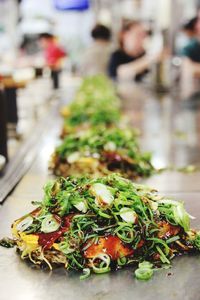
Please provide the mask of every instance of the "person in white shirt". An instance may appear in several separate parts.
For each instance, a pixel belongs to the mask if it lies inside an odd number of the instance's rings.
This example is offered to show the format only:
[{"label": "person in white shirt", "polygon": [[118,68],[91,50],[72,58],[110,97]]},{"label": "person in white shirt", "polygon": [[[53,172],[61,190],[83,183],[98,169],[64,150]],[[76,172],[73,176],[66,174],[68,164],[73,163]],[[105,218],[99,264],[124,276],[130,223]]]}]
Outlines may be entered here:
[{"label": "person in white shirt", "polygon": [[111,53],[111,32],[109,28],[103,25],[99,24],[97,24],[92,30],[91,35],[93,39],[93,43],[90,47],[86,49],[82,56],[80,65],[80,69],[81,75],[86,76],[90,76],[100,74],[106,74],[109,60]]}]

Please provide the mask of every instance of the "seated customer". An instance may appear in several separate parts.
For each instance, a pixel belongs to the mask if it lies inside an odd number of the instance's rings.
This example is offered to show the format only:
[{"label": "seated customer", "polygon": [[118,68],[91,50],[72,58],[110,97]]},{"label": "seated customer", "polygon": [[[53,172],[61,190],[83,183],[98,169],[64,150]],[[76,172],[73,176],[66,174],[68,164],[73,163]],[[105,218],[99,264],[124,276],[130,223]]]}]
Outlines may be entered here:
[{"label": "seated customer", "polygon": [[93,39],[93,43],[92,44],[89,48],[85,50],[85,53],[83,53],[80,65],[80,70],[82,75],[84,76],[100,74],[106,74],[107,72],[107,67],[111,52],[111,44],[110,46],[111,33],[110,29],[103,25],[99,24],[97,24],[92,30],[91,35]]},{"label": "seated customer", "polygon": [[142,23],[135,21],[130,21],[125,24],[122,29],[120,33],[119,38],[120,48],[114,52],[111,56],[108,68],[109,75],[114,79],[133,79],[140,80],[147,72],[150,65],[154,60],[154,59],[146,54],[144,45],[147,34],[145,29]]}]

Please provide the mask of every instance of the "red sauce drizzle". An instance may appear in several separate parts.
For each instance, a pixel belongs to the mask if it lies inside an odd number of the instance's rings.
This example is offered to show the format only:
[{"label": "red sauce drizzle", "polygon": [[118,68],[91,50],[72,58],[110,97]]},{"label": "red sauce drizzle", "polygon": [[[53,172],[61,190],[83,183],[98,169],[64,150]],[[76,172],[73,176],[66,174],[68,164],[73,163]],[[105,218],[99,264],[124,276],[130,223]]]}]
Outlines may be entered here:
[{"label": "red sauce drizzle", "polygon": [[[68,231],[71,224],[71,221],[75,214],[69,214],[69,215],[63,218],[62,221],[62,225],[60,229],[54,232],[48,233],[39,233],[37,234],[39,238],[38,241],[39,245],[43,247],[44,250],[46,250],[50,249],[56,240],[57,240],[62,236],[64,232]],[[55,219],[60,221],[60,217],[56,215],[54,215]]]},{"label": "red sauce drizzle", "polygon": [[63,231],[62,230],[58,230],[60,231],[56,231],[51,233],[39,233],[38,235],[39,237],[38,241],[39,245],[43,247],[46,250],[50,249],[54,243],[58,238],[60,238],[63,233]]},{"label": "red sauce drizzle", "polygon": [[137,249],[141,248],[144,244],[145,243],[144,240],[140,240],[140,241],[137,246]]},{"label": "red sauce drizzle", "polygon": [[99,238],[99,240],[97,244],[93,244],[85,250],[84,255],[87,258],[92,258],[101,253],[105,253],[109,255],[110,256],[112,260],[116,260],[121,257],[129,256],[133,254],[134,250],[130,248],[130,247],[126,245],[116,236],[110,236],[112,235],[105,237],[104,237]]},{"label": "red sauce drizzle", "polygon": [[72,218],[77,214],[70,214],[67,216],[63,217],[62,222],[62,228],[69,229],[69,228],[71,224]]}]

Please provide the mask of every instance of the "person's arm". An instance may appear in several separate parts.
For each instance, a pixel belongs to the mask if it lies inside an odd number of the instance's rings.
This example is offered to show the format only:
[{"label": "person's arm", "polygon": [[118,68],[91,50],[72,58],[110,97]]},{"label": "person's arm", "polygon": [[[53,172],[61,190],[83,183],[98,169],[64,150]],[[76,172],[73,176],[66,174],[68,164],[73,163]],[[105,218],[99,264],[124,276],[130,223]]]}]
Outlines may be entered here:
[{"label": "person's arm", "polygon": [[189,75],[193,77],[196,76],[200,77],[200,63],[196,62],[195,61],[197,55],[195,49],[196,51],[195,45],[194,45],[190,43],[183,48],[181,52],[182,56],[182,71],[186,74],[191,74]]},{"label": "person's arm", "polygon": [[125,64],[118,66],[117,71],[117,77],[120,79],[125,79],[134,78],[136,75],[141,73],[149,68],[149,67],[153,62],[152,58],[146,55],[144,57],[140,58],[135,61]]},{"label": "person's arm", "polygon": [[199,78],[200,74],[200,63],[195,62],[190,59],[191,58],[185,57],[183,59],[182,66],[183,64],[183,69],[184,71],[189,73],[193,76],[198,76]]}]

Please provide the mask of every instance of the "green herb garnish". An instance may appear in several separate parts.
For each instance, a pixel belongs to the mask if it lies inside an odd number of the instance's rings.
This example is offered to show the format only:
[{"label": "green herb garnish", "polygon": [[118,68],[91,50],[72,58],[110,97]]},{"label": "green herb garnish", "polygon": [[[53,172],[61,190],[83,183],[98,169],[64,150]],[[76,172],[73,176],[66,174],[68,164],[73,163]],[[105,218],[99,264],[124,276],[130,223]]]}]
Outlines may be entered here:
[{"label": "green herb garnish", "polygon": [[51,269],[55,265],[64,265],[65,269],[82,271],[81,279],[87,278],[92,273],[101,274],[126,266],[138,264],[138,268],[135,272],[136,279],[147,280],[151,278],[154,271],[170,265],[173,258],[177,255],[200,251],[200,236],[198,232],[190,229],[189,215],[185,210],[182,202],[159,196],[155,190],[143,185],[133,183],[115,173],[108,176],[92,179],[84,176],[79,178],[71,177],[57,179],[46,184],[44,188],[44,196],[40,205],[37,209],[14,222],[12,226],[14,241],[7,239],[0,241],[3,246],[16,245],[23,259],[30,259],[33,263],[41,265],[45,262]]}]

